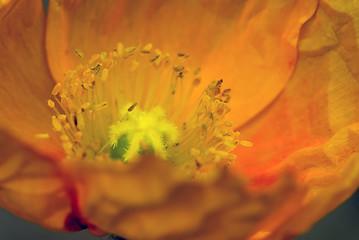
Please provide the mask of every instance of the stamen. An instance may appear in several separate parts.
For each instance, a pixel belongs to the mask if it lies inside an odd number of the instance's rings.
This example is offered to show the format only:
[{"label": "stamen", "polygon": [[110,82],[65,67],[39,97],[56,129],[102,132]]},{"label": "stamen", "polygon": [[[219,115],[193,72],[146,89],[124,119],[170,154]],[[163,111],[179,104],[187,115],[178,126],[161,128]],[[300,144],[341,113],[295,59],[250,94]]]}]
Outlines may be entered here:
[{"label": "stamen", "polygon": [[[92,55],[87,62],[82,61],[75,69],[68,72],[63,83],[57,83],[51,92],[54,100],[48,100],[48,105],[56,114],[51,118],[54,129],[58,134],[68,158],[78,160],[86,158],[103,161],[119,159],[128,162],[145,152],[150,152],[170,162],[175,166],[183,168],[190,177],[196,178],[219,163],[230,164],[236,156],[230,153],[238,144],[245,146],[253,146],[250,142],[241,140],[239,133],[232,130],[232,123],[225,120],[225,115],[230,111],[229,104],[231,96],[230,88],[222,90],[223,80],[221,79],[212,82],[205,90],[197,102],[193,102],[193,94],[202,81],[199,67],[192,70],[185,66],[185,62],[190,56],[186,53],[180,52],[172,60],[169,54],[153,48],[152,44],[140,45],[126,47],[119,42],[113,51]],[[76,49],[74,53],[83,59],[84,54]]]},{"label": "stamen", "polygon": [[48,139],[49,138],[49,134],[45,133],[41,133],[43,134],[37,134],[36,133],[35,138],[40,139]]}]

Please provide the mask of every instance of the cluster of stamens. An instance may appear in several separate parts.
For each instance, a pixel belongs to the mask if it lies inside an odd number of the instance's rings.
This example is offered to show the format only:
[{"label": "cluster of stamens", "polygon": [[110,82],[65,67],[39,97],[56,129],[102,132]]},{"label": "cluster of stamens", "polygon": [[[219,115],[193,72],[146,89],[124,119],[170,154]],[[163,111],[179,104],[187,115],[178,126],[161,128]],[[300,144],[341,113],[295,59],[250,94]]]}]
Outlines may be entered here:
[{"label": "cluster of stamens", "polygon": [[[230,89],[221,90],[223,79],[212,82],[206,89],[202,95],[195,113],[193,117],[188,121],[183,123],[182,128],[182,135],[181,148],[176,149],[178,155],[186,155],[186,158],[178,158],[182,161],[181,165],[188,172],[198,175],[202,172],[206,172],[212,168],[217,164],[221,162],[230,165],[237,156],[230,153],[239,144],[243,146],[252,146],[252,143],[240,139],[240,132],[232,130],[233,123],[224,120],[226,114],[230,111],[229,105],[230,97]],[[196,173],[191,169],[197,169]],[[192,159],[188,162],[186,159]]]},{"label": "cluster of stamens", "polygon": [[[77,50],[77,55],[82,59],[82,63],[75,69],[68,72],[63,83],[57,83],[52,92],[54,100],[48,100],[48,105],[56,112],[52,118],[53,127],[59,135],[59,144],[69,159],[91,159],[104,161],[120,159],[126,162],[134,159],[145,151],[151,150],[153,154],[158,156],[184,169],[190,176],[195,177],[200,172],[204,172],[219,163],[230,163],[237,157],[231,151],[239,144],[246,146],[251,144],[246,141],[241,141],[239,134],[231,129],[232,123],[225,120],[225,116],[229,111],[230,89],[222,89],[223,80],[215,80],[204,91],[196,103],[197,108],[193,108],[193,92],[201,81],[199,67],[192,72],[182,64],[189,55],[180,52],[174,60],[169,59],[171,55],[162,53],[159,49],[152,50],[152,45],[148,44],[143,47],[135,46],[124,48],[120,42],[113,51],[97,54],[84,61],[84,54]],[[116,150],[123,153],[117,155],[112,153]],[[141,121],[152,122],[151,124],[141,124]],[[153,124],[158,122],[158,128]],[[146,133],[151,129],[151,135]]]}]

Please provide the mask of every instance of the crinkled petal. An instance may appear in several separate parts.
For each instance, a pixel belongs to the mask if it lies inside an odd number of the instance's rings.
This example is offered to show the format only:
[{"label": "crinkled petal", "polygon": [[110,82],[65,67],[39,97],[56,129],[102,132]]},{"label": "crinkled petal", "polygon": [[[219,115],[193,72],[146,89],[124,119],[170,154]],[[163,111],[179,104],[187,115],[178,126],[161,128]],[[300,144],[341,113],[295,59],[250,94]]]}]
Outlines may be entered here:
[{"label": "crinkled petal", "polygon": [[38,151],[52,155],[58,154],[58,150],[50,141],[34,139],[36,134],[52,132],[51,121],[51,116],[46,101],[50,96],[53,83],[51,76],[48,71],[44,49],[44,13],[41,1],[35,1],[30,4],[24,1],[4,1],[8,3],[0,3],[0,16],[1,20],[0,25],[0,46],[1,50],[0,65],[0,126]]},{"label": "crinkled petal", "polygon": [[58,230],[62,230],[66,228],[66,221],[71,211],[70,199],[60,170],[55,162],[37,154],[21,145],[18,141],[3,131],[0,131],[0,150],[1,154],[0,163],[0,206],[8,210],[18,216],[29,221],[34,222],[50,229]]},{"label": "crinkled petal", "polygon": [[[337,4],[339,1],[321,1],[315,14],[304,26],[301,33],[299,44],[299,59],[294,74],[285,89],[272,105],[241,129],[244,136],[254,143],[253,148],[237,149],[238,160],[236,169],[248,176],[254,188],[260,189],[269,185],[286,169],[290,168],[296,175],[298,181],[310,188],[307,196],[298,212],[294,215],[292,220],[296,226],[289,224],[291,229],[270,227],[270,232],[279,230],[279,234],[293,236],[309,228],[312,224],[346,199],[358,186],[358,164],[357,157],[358,149],[359,91],[358,72],[359,54],[357,38],[359,28],[358,21],[358,5],[351,2]],[[293,220],[305,218],[305,221]],[[276,239],[272,235],[267,239]],[[303,215],[309,212],[308,216]]]},{"label": "crinkled petal", "polygon": [[[242,124],[269,104],[283,88],[293,71],[296,59],[296,44],[301,25],[313,14],[316,4],[316,0],[293,0],[287,1],[277,0],[233,1],[229,0],[217,2],[212,0],[192,1],[85,1],[54,1],[50,2],[47,30],[47,41],[48,59],[52,73],[58,81],[62,80],[65,72],[69,69],[74,68],[81,59],[74,53],[74,49],[79,49],[89,57],[103,50],[108,50],[115,47],[118,41],[133,45],[140,41],[144,43],[151,42],[156,46],[160,46],[161,50],[174,54],[185,52],[190,54],[189,65],[191,71],[198,67],[202,67],[202,81],[193,94],[193,101],[214,78],[224,78],[226,88],[233,88],[232,100],[235,104],[229,114],[231,119],[238,125]],[[192,81],[186,81],[183,85],[191,85]]]},{"label": "crinkled petal", "polygon": [[272,233],[267,239],[283,239],[283,237],[295,236],[308,230],[313,224],[339,205],[352,195],[357,189],[359,185],[359,123],[348,127],[341,130],[326,143],[321,146],[302,150],[288,159],[292,166],[298,173],[298,180],[310,186],[307,196],[300,205],[300,210],[294,214],[288,219],[275,228],[271,227]]},{"label": "crinkled petal", "polygon": [[[284,168],[291,168],[293,172],[297,175],[297,181],[309,188],[305,197],[302,201],[297,200],[291,203],[294,211],[288,212],[283,216],[279,211],[274,219],[269,219],[260,227],[253,239],[281,239],[295,236],[308,230],[313,224],[348,198],[359,187],[359,124],[355,124],[347,127],[339,131],[323,145],[310,147],[302,149],[293,154],[289,157],[276,169],[271,169],[268,174],[281,174]],[[267,233],[265,237],[260,237],[263,231]]]},{"label": "crinkled petal", "polygon": [[138,162],[127,166],[120,162],[107,162],[103,163],[89,162],[66,163],[68,168],[73,174],[78,192],[79,208],[85,218],[99,229],[131,239],[216,239],[243,239],[251,233],[257,224],[261,223],[264,219],[283,207],[288,199],[301,199],[304,195],[303,190],[296,188],[290,178],[284,177],[272,187],[258,194],[252,194],[241,180],[225,173],[221,173],[216,179],[206,183],[193,182],[188,180],[180,173],[163,161],[150,157],[144,157]]}]

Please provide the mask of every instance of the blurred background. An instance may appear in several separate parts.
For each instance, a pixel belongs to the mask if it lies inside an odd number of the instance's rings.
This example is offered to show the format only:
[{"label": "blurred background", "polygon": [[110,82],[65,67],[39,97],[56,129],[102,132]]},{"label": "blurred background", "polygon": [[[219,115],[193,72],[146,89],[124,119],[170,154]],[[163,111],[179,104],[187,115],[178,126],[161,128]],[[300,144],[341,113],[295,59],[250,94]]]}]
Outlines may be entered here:
[{"label": "blurred background", "polygon": [[[296,240],[354,240],[359,239],[359,190],[352,197],[316,224],[313,227],[310,231],[296,238]],[[42,228],[38,225],[27,222],[14,216],[10,213],[0,208],[0,240],[17,240],[21,239],[42,240],[107,240],[109,236],[101,237],[94,237],[86,231],[77,232],[75,233],[60,233],[52,232]],[[47,9],[48,4],[48,0],[43,0],[44,8]]]},{"label": "blurred background", "polygon": [[[359,190],[352,197],[316,224],[314,226],[309,232],[296,238],[296,240],[355,240],[359,239]],[[37,225],[24,221],[16,217],[4,210],[0,209],[0,240],[17,240],[21,239],[42,240],[108,240],[107,236],[101,238],[90,235],[87,231],[83,231],[75,233],[55,233],[42,228]]]}]

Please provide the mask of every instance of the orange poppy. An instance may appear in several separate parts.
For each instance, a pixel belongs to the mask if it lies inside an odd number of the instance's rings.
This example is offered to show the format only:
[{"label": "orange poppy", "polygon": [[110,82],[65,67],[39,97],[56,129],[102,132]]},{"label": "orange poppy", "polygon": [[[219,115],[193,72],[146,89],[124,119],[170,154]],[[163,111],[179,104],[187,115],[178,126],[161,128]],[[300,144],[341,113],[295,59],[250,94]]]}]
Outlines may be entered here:
[{"label": "orange poppy", "polygon": [[40,1],[29,4],[24,0],[2,0],[0,4],[0,41],[1,47],[0,87],[1,115],[0,206],[22,218],[53,230],[75,231],[87,228],[94,234],[112,233],[131,239],[287,239],[308,230],[314,223],[349,197],[358,187],[359,177],[358,151],[359,87],[356,64],[359,60],[357,34],[359,29],[356,3],[331,0],[251,0],[238,2],[229,0],[167,1],[87,1],[83,0],[51,1],[46,17]]}]

